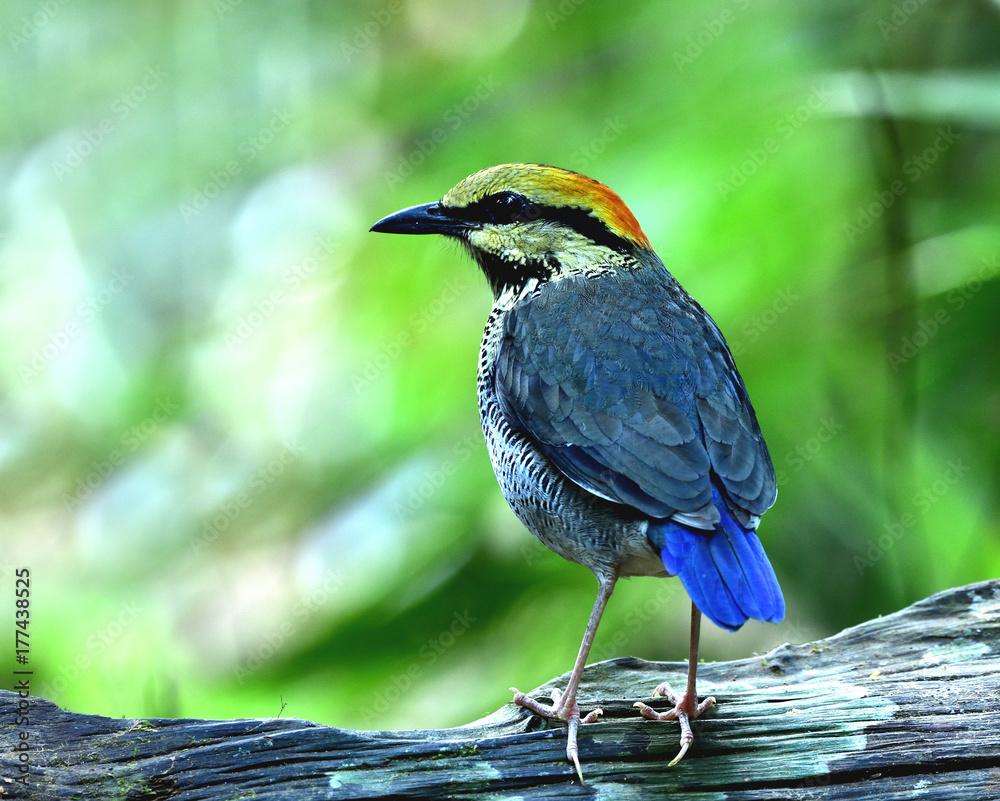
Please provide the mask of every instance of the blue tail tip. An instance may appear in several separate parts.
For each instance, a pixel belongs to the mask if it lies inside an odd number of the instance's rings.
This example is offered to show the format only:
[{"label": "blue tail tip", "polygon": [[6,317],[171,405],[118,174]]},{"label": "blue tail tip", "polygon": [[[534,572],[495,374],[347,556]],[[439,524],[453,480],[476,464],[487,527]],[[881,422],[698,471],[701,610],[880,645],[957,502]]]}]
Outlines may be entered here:
[{"label": "blue tail tip", "polygon": [[697,608],[717,626],[736,632],[749,618],[778,624],[785,616],[785,603],[777,578],[755,531],[743,528],[724,507],[720,511],[722,519],[714,531],[697,530],[671,520],[658,521],[650,527],[650,540],[659,549],[665,567],[670,574],[678,576]]}]

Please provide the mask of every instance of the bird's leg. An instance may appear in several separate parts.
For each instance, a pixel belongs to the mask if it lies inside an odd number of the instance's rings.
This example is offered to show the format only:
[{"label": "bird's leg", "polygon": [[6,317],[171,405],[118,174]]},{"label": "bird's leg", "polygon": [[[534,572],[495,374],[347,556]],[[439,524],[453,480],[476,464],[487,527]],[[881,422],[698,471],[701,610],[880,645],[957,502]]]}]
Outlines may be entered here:
[{"label": "bird's leg", "polygon": [[683,695],[677,694],[667,682],[662,683],[655,688],[653,696],[665,696],[675,704],[674,708],[664,713],[658,712],[642,702],[633,704],[645,718],[660,721],[678,720],[681,728],[680,751],[668,766],[674,766],[684,757],[694,739],[689,721],[698,717],[716,703],[715,698],[711,696],[699,703],[697,699],[696,682],[700,633],[701,613],[692,603],[689,655],[689,665],[686,689]]},{"label": "bird's leg", "polygon": [[602,713],[602,709],[595,709],[582,718],[576,699],[578,687],[602,616],[617,580],[617,571],[603,575],[598,575],[599,589],[573,669],[564,691],[556,688],[552,690],[553,705],[544,705],[514,688],[510,688],[514,695],[513,702],[517,705],[525,708],[542,717],[565,722],[568,728],[567,759],[572,762],[582,784],[583,778],[578,756],[577,735],[579,725],[594,722]]}]

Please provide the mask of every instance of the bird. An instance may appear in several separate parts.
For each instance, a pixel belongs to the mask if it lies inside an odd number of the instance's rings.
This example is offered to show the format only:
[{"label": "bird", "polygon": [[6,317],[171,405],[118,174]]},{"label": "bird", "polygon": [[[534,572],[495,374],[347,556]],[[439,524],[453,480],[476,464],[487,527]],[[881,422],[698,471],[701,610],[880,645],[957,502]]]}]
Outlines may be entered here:
[{"label": "bird", "polygon": [[715,698],[698,699],[696,681],[702,615],[726,631],[736,631],[750,618],[775,623],[784,618],[785,604],[780,586],[756,531],[761,517],[777,500],[776,474],[750,399],[725,338],[711,317],[683,288],[659,258],[632,212],[609,186],[574,171],[542,164],[514,163],[486,168],[465,178],[436,201],[402,209],[375,222],[370,231],[400,234],[437,234],[458,242],[482,270],[494,297],[480,348],[477,376],[478,405],[488,451],[500,488],[514,514],[538,540],[557,554],[594,572],[599,590],[566,688],[551,691],[551,705],[511,688],[515,705],[567,726],[567,758],[583,784],[578,745],[579,726],[596,722],[600,708],[582,715],[576,696],[600,620],[618,579],[632,576],[678,577],[691,599],[687,683],[682,693],[663,683],[653,691],[674,705],[663,713],[640,701],[634,705],[646,719],[680,723],[680,750],[670,765],[680,762],[694,741],[691,723],[715,704]]}]

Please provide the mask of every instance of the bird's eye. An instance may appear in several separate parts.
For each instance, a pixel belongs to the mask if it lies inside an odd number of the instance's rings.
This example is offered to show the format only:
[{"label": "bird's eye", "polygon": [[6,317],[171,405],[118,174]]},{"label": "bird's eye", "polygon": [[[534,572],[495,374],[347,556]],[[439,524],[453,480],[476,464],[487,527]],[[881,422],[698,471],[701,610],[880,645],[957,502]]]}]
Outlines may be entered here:
[{"label": "bird's eye", "polygon": [[489,196],[483,200],[483,207],[489,220],[494,223],[505,224],[538,218],[534,206],[522,195],[511,192],[501,192]]}]

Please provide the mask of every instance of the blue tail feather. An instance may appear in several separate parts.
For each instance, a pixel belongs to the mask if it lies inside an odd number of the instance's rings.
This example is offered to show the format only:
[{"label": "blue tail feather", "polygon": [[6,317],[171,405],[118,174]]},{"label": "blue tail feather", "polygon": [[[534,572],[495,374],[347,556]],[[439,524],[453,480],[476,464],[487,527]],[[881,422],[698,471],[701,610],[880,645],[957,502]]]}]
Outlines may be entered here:
[{"label": "blue tail feather", "polygon": [[672,520],[652,521],[649,530],[649,540],[659,549],[667,573],[678,576],[697,608],[707,617],[722,628],[735,631],[751,618],[769,622],[778,622],[784,618],[784,600],[774,572],[755,532],[744,528],[732,515],[718,491],[713,488],[713,501],[720,512],[721,520],[714,531],[697,530]]}]

